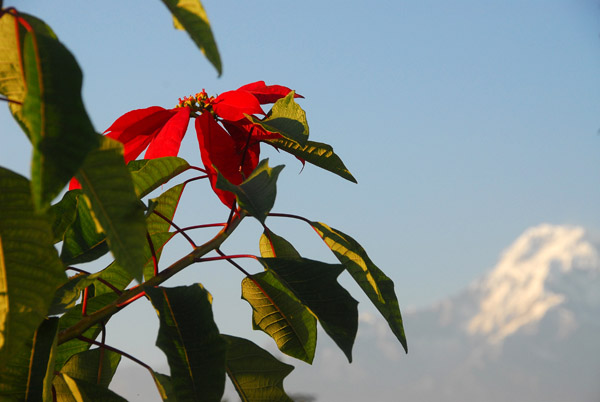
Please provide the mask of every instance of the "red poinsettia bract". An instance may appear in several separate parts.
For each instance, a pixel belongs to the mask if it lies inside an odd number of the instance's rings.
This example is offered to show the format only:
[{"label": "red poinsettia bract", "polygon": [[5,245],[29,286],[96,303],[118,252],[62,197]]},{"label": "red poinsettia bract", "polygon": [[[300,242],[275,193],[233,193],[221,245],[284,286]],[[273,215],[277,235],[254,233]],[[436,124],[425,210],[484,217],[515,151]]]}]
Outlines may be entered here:
[{"label": "red poinsettia bract", "polygon": [[[250,121],[245,115],[265,115],[261,105],[273,103],[292,92],[289,88],[278,85],[266,85],[262,80],[242,86],[236,90],[224,92],[216,97],[209,97],[204,90],[196,95],[180,99],[176,108],[168,109],[156,106],[131,111],[118,118],[105,132],[106,136],[119,141],[124,145],[124,158],[126,163],[137,158],[147,148],[144,159],[150,159],[168,156],[177,156],[183,138],[187,129],[190,117],[196,118],[195,126],[202,160],[209,177],[213,189],[221,201],[228,207],[233,207],[235,200],[234,194],[216,188],[217,171],[233,184],[240,184],[255,168],[259,161],[259,142],[266,139],[281,138],[280,134],[267,131],[261,126]],[[69,188],[79,188],[77,181],[73,179]],[[303,97],[296,93],[294,97]]]}]

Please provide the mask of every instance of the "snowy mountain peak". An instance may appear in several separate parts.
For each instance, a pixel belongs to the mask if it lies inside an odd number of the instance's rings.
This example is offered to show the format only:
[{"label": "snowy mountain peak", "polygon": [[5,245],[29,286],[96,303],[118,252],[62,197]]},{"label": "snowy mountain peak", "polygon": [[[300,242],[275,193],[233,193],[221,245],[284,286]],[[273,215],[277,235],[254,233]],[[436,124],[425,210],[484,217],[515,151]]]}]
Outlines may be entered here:
[{"label": "snowy mountain peak", "polygon": [[498,343],[525,325],[539,321],[547,312],[571,298],[580,296],[575,293],[579,290],[560,286],[565,275],[572,275],[576,271],[597,277],[600,270],[600,260],[598,249],[588,240],[584,229],[580,227],[558,226],[544,224],[526,230],[501,256],[500,260],[492,272],[476,285],[481,296],[478,311],[468,324],[467,330],[471,334],[485,335],[491,343]]}]

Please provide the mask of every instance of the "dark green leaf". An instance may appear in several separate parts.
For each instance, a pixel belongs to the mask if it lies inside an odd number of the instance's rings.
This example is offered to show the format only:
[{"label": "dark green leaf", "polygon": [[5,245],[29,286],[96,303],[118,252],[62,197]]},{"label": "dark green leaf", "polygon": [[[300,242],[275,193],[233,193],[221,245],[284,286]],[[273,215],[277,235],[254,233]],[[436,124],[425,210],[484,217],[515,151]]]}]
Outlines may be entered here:
[{"label": "dark green leaf", "polygon": [[261,236],[259,243],[260,253],[263,258],[276,257],[298,258],[301,257],[294,247],[288,241],[272,232],[267,228]]},{"label": "dark green leaf", "polygon": [[81,295],[81,292],[88,286],[93,283],[95,279],[99,274],[88,275],[86,274],[77,274],[77,275],[70,277],[67,282],[57,289],[51,306],[47,315],[58,315],[63,313],[74,306]]},{"label": "dark green leaf", "polygon": [[[66,265],[71,265],[86,262],[93,261],[106,254],[109,250],[104,231],[91,209],[91,204],[89,198],[80,190],[72,190],[66,194],[73,194],[69,197],[75,199],[76,207],[76,215],[75,219],[65,232],[63,238],[62,248],[60,257]],[[54,211],[51,207],[50,211]]]},{"label": "dark green leaf", "polygon": [[34,213],[31,197],[29,180],[4,168],[0,168],[0,349],[0,361],[8,361],[11,355],[18,355],[47,315],[56,288],[66,281],[64,268],[53,246],[51,227],[44,217]]},{"label": "dark green leaf", "polygon": [[280,165],[271,169],[268,165],[268,159],[264,159],[258,165],[248,178],[244,182],[238,186],[232,184],[219,173],[216,184],[217,188],[234,193],[238,202],[239,206],[257,219],[263,223],[274,204],[276,196],[276,181],[279,174],[284,166]]},{"label": "dark green leaf", "polygon": [[356,183],[357,181],[348,170],[337,154],[334,153],[333,149],[330,145],[313,141],[309,141],[303,146],[293,141],[285,139],[270,139],[266,141],[277,148],[289,153],[303,160],[333,173],[352,182]]},{"label": "dark green leaf", "polygon": [[57,398],[57,402],[89,402],[93,401],[112,402],[127,402],[126,400],[110,390],[100,385],[90,382],[72,377],[66,374],[61,373],[55,377],[53,384],[56,390]]},{"label": "dark green leaf", "polygon": [[225,342],[220,336],[212,315],[211,296],[199,283],[193,286],[170,288],[150,288],[145,291],[156,310],[160,320],[160,326],[156,344],[166,354],[171,373],[172,388],[177,400],[188,401],[196,400],[209,401],[219,401],[224,391],[225,371]]},{"label": "dark green leaf", "polygon": [[76,190],[65,193],[61,201],[51,206],[48,211],[49,218],[52,223],[52,230],[54,237],[54,243],[62,241],[67,230],[71,226],[75,220],[77,215],[77,209],[79,190]]},{"label": "dark green leaf", "polygon": [[107,137],[102,137],[102,144],[100,148],[90,153],[78,173],[77,177],[82,186],[84,192],[89,199],[95,216],[105,232],[109,246],[117,262],[124,268],[137,280],[141,282],[145,259],[143,249],[146,243],[146,226],[143,211],[143,206],[135,194],[130,174],[124,164],[122,144]]},{"label": "dark green leaf", "polygon": [[407,343],[404,331],[402,318],[394,288],[394,282],[388,277],[373,263],[359,243],[351,237],[320,222],[311,222],[311,224],[358,284],[386,320],[392,331],[401,343],[407,353]]},{"label": "dark green leaf", "polygon": [[0,400],[41,401],[52,401],[51,385],[54,374],[54,357],[53,350],[56,346],[55,341],[58,325],[58,318],[52,318],[44,320],[33,336],[26,342],[26,346],[13,358],[0,364]]},{"label": "dark green leaf", "polygon": [[358,326],[358,317],[357,302],[336,280],[340,273],[344,270],[344,266],[340,264],[330,264],[302,258],[260,258],[259,261],[270,271],[275,273],[280,282],[293,292],[296,297],[317,317],[323,328],[342,350],[350,362],[352,349]]},{"label": "dark green leaf", "polygon": [[170,377],[166,375],[152,371],[152,376],[158,391],[163,401],[176,401],[174,394],[172,386],[172,381]]},{"label": "dark green leaf", "polygon": [[45,209],[74,175],[88,153],[96,146],[95,131],[87,114],[81,98],[82,73],[72,54],[54,37],[48,34],[46,29],[38,29],[42,24],[33,24],[34,31],[25,33],[22,50],[26,87],[26,94],[21,108],[15,117],[21,122],[33,145],[32,176],[32,191],[34,206],[38,209]]},{"label": "dark green leaf", "polygon": [[286,394],[283,388],[283,380],[295,367],[279,361],[269,353],[249,340],[227,335],[222,336],[227,340],[227,373],[240,397],[243,402],[283,402],[292,401]]},{"label": "dark green leaf", "polygon": [[142,198],[154,190],[188,169],[189,165],[184,159],[176,157],[163,157],[163,158],[136,160],[131,161],[126,165],[131,174],[135,191],[138,198]]},{"label": "dark green leaf", "polygon": [[252,320],[254,329],[260,329],[272,337],[282,352],[309,363],[313,362],[317,336],[316,319],[298,300],[269,270],[245,278],[242,282],[242,298],[252,306],[253,312]]},{"label": "dark green leaf", "polygon": [[[55,370],[61,370],[65,363],[71,356],[89,349],[91,344],[75,338],[68,341],[58,346],[56,355]],[[78,304],[60,317],[59,324],[59,333],[79,322],[82,316],[82,305]],[[110,303],[114,302],[118,296],[112,292],[89,298],[87,305],[87,313],[92,314]],[[82,335],[90,339],[95,339],[99,334],[101,330],[100,324],[96,324],[85,331]]]},{"label": "dark green leaf", "polygon": [[115,373],[121,358],[120,354],[104,349],[96,348],[78,353],[74,355],[68,360],[60,371],[61,373],[66,374],[73,378],[83,380],[90,383],[95,383],[107,389]]},{"label": "dark green leaf", "polygon": [[305,146],[307,142],[309,134],[309,129],[306,117],[305,111],[295,102],[294,98],[295,92],[291,91],[288,95],[283,98],[277,100],[266,118],[262,120],[250,115],[246,115],[249,120],[263,127],[267,131],[280,134],[286,139],[293,141],[301,146]]},{"label": "dark green leaf", "polygon": [[216,69],[220,76],[222,72],[222,67],[221,60],[217,46],[213,36],[207,14],[199,0],[162,0],[172,14],[175,27],[186,31],[199,48]]}]

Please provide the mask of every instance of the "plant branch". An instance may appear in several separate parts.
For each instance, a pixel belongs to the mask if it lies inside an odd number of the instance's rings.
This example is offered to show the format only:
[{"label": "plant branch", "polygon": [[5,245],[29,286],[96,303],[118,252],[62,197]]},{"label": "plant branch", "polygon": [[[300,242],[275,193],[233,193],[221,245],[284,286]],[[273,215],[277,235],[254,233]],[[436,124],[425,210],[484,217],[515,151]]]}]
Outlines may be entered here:
[{"label": "plant branch", "polygon": [[82,335],[76,337],[85,342],[98,346],[102,349],[105,349],[114,352],[123,356],[137,363],[148,370],[153,374],[153,371],[151,367],[140,360],[125,352],[118,349],[105,344],[86,337]]},{"label": "plant branch", "polygon": [[197,247],[191,252],[177,261],[167,268],[163,270],[157,275],[138,286],[123,292],[117,299],[91,314],[83,318],[74,325],[61,331],[58,335],[58,345],[62,344],[81,335],[85,330],[98,323],[106,320],[121,309],[120,305],[145,292],[146,289],[158,286],[177,273],[194,263],[208,253],[219,248],[221,244],[225,241],[236,228],[246,215],[242,214],[236,214],[229,225],[221,230],[217,235],[207,242],[202,245]]},{"label": "plant branch", "polygon": [[[121,295],[122,291],[117,288],[104,279],[97,276],[96,280],[108,287],[114,292],[119,295]],[[81,273],[89,275],[91,275],[91,273],[87,271],[78,268],[72,267],[67,267],[66,270],[72,270]]]},{"label": "plant branch", "polygon": [[183,235],[186,239],[192,246],[192,247],[197,248],[197,247],[194,241],[177,225],[170,219],[165,216],[159,212],[155,210],[151,211],[164,220],[175,228],[177,233],[179,233]]}]

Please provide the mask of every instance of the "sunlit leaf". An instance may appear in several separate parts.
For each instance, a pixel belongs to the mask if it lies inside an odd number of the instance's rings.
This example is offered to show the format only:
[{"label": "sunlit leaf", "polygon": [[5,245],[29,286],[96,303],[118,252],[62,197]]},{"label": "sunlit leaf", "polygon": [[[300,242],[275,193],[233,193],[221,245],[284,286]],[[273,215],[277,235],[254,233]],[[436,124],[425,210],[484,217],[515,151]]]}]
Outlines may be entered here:
[{"label": "sunlit leaf", "polygon": [[76,176],[91,204],[94,215],[104,230],[106,235],[109,247],[118,263],[122,266],[138,281],[142,280],[143,265],[145,260],[143,250],[146,243],[146,226],[143,211],[143,206],[135,194],[130,174],[124,164],[122,144],[107,137],[102,137],[102,145],[96,150],[90,153]]},{"label": "sunlit leaf", "polygon": [[386,320],[392,331],[401,343],[406,351],[408,351],[402,318],[394,288],[394,282],[388,277],[373,263],[359,243],[351,237],[336,229],[331,228],[325,224],[318,222],[311,222],[311,224],[358,284]]},{"label": "sunlit leaf", "polygon": [[82,73],[74,57],[56,38],[48,34],[47,30],[38,28],[41,24],[31,24],[33,31],[25,33],[22,44],[23,65],[26,87],[26,93],[19,115],[15,116],[27,133],[33,145],[32,176],[32,191],[34,206],[38,209],[45,209],[74,175],[88,153],[96,146],[95,131],[87,114],[81,98]]},{"label": "sunlit leaf", "polygon": [[220,336],[212,314],[211,296],[199,283],[193,286],[170,288],[148,288],[146,292],[158,314],[160,321],[159,333],[156,344],[166,355],[170,369],[172,388],[177,400],[187,401],[198,400],[219,402],[224,392],[225,372],[225,342]]},{"label": "sunlit leaf", "polygon": [[58,325],[58,318],[52,318],[43,321],[32,337],[26,341],[26,345],[15,357],[0,364],[0,400],[41,401],[52,401],[51,385],[54,374],[54,360],[53,349],[56,345],[55,341]]},{"label": "sunlit leaf", "polygon": [[0,361],[8,361],[10,356],[19,354],[46,316],[56,288],[66,280],[64,269],[53,246],[53,238],[50,225],[44,217],[34,213],[31,197],[29,181],[25,178],[4,168],[0,168],[0,347]]},{"label": "sunlit leaf", "polygon": [[242,338],[226,335],[222,335],[227,341],[227,373],[235,388],[242,402],[257,402],[261,401],[282,402],[292,401],[286,394],[283,388],[283,380],[295,367],[279,361],[269,353],[252,342]]},{"label": "sunlit leaf", "polygon": [[277,178],[284,166],[280,165],[273,168],[268,167],[268,159],[263,159],[248,178],[238,186],[232,184],[220,174],[218,176],[216,187],[223,190],[229,191],[235,194],[239,206],[261,222],[263,222],[273,206],[276,198],[276,184]]},{"label": "sunlit leaf", "polygon": [[80,297],[83,290],[88,286],[93,283],[95,279],[99,274],[94,274],[90,275],[84,274],[77,274],[77,275],[70,277],[68,281],[57,289],[55,293],[54,298],[48,313],[50,315],[58,315],[64,313],[69,309],[74,306],[76,302]]},{"label": "sunlit leaf", "polygon": [[0,93],[7,98],[16,102],[22,102],[25,96],[26,91],[24,77],[21,67],[19,44],[16,27],[16,19],[13,15],[6,13],[0,19],[0,37],[2,37],[2,41],[0,41]]},{"label": "sunlit leaf", "polygon": [[254,329],[260,329],[272,337],[281,351],[291,356],[312,364],[316,345],[317,331],[315,318],[298,300],[291,291],[284,286],[270,271],[266,271],[244,278],[242,282],[242,298],[250,304],[253,310],[252,320]]},{"label": "sunlit leaf", "polygon": [[355,183],[357,182],[330,145],[313,141],[309,141],[303,146],[293,141],[285,139],[267,139],[265,141],[280,149],[316,166],[331,172],[343,178]]},{"label": "sunlit leaf", "polygon": [[221,60],[217,46],[213,36],[208,17],[200,1],[198,0],[162,0],[172,14],[176,28],[187,31],[194,42],[216,69],[220,76],[222,72],[222,67]]},{"label": "sunlit leaf", "polygon": [[261,236],[259,243],[260,254],[263,258],[276,257],[283,257],[294,258],[301,257],[295,248],[288,241],[272,232],[272,231],[267,228]]},{"label": "sunlit leaf", "polygon": [[358,317],[357,302],[336,280],[340,273],[344,270],[344,266],[340,264],[330,264],[302,258],[260,258],[259,261],[270,271],[274,272],[282,284],[292,291],[297,298],[303,304],[317,317],[323,328],[345,354],[350,362],[352,358],[351,353],[358,326]]},{"label": "sunlit leaf", "polygon": [[266,118],[262,120],[250,115],[245,116],[254,123],[260,125],[267,131],[280,134],[286,139],[291,140],[302,146],[306,145],[309,135],[309,129],[305,111],[294,101],[295,92],[291,91],[283,98],[277,100]]},{"label": "sunlit leaf", "polygon": [[134,187],[136,194],[139,198],[143,197],[189,168],[189,164],[184,159],[176,157],[161,157],[163,158],[135,160],[128,162],[127,167],[131,174]]}]

